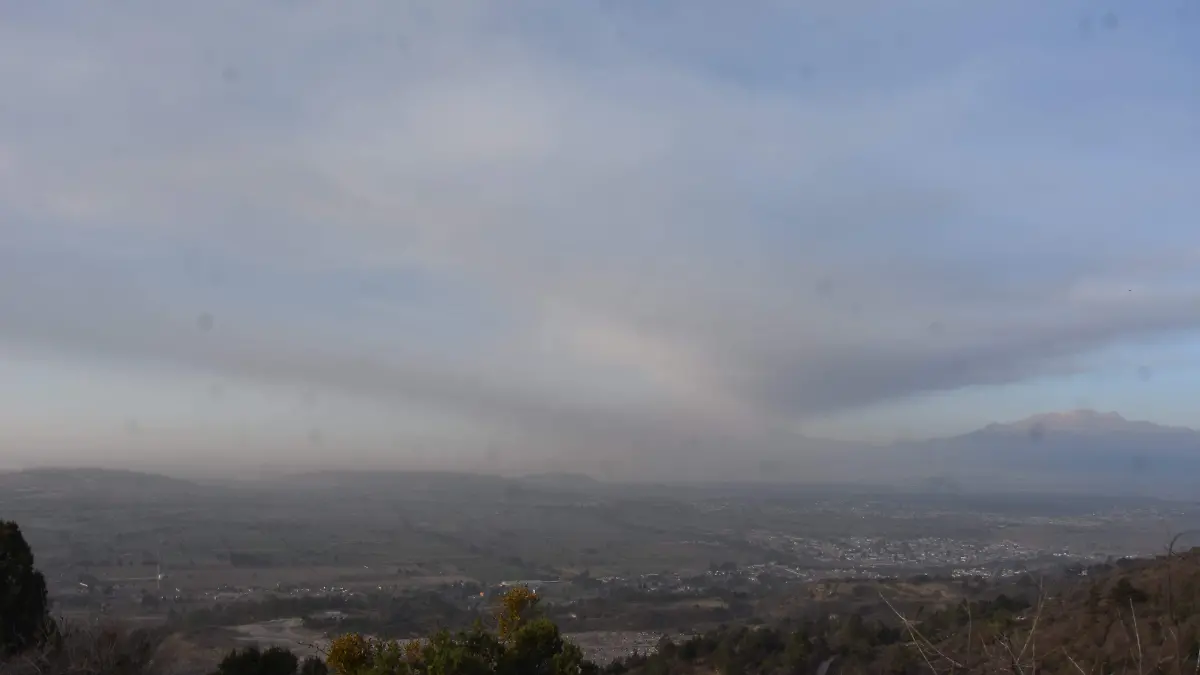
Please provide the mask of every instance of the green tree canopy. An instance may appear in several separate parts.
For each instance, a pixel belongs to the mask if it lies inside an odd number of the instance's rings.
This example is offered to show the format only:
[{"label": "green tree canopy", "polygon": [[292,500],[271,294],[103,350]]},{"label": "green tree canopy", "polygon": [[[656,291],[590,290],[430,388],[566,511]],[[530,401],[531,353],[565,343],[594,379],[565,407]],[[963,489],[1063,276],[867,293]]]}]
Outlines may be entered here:
[{"label": "green tree canopy", "polygon": [[298,658],[290,651],[279,647],[271,647],[264,651],[256,647],[250,647],[240,650],[232,650],[220,663],[215,675],[295,675],[299,664]]},{"label": "green tree canopy", "polygon": [[10,521],[0,521],[0,618],[0,656],[19,653],[39,644],[46,636],[50,623],[45,577],[34,568],[34,556],[18,525]]}]

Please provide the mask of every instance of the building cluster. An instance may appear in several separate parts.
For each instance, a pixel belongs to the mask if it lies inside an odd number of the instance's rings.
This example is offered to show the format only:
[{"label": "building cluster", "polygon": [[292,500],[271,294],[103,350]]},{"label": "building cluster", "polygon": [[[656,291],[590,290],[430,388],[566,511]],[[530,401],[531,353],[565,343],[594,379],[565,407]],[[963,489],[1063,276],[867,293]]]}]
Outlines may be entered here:
[{"label": "building cluster", "polygon": [[1007,561],[1019,561],[1036,559],[1049,553],[1009,541],[989,542],[962,540],[946,537],[923,537],[912,539],[896,539],[862,536],[828,539],[817,539],[782,533],[756,531],[747,535],[748,543],[764,548],[781,552],[800,560],[805,567],[892,568],[922,569],[926,568],[969,567],[993,565]]}]

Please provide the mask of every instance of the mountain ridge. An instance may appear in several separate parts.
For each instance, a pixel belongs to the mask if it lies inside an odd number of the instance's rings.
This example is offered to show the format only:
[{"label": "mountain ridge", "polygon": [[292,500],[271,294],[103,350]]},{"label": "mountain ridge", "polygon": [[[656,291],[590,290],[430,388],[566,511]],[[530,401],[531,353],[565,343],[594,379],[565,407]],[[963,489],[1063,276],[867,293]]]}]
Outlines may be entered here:
[{"label": "mountain ridge", "polygon": [[1032,434],[1054,432],[1087,433],[1200,433],[1193,428],[1165,425],[1145,420],[1131,420],[1114,411],[1102,412],[1088,408],[1077,409],[1036,414],[1011,422],[994,422],[965,435],[984,433],[1028,433]]},{"label": "mountain ridge", "polygon": [[1129,419],[1116,412],[1099,412],[1088,408],[1034,415],[1009,423],[993,423],[965,434],[891,445],[888,454],[895,465],[913,461],[922,467],[918,473],[926,480],[935,479],[967,489],[1002,487],[1078,490],[1117,495],[1137,495],[1195,499],[1200,491],[1189,477],[1200,471],[1200,431]]},{"label": "mountain ridge", "polygon": [[[737,448],[697,457],[646,452],[646,460],[652,469],[635,478],[603,477],[580,467],[574,472],[544,471],[517,476],[471,472],[366,468],[357,471],[331,470],[281,474],[266,480],[211,483],[247,491],[272,487],[316,489],[370,485],[401,487],[414,493],[442,489],[497,491],[524,489],[576,493],[658,483],[679,485],[729,483],[881,486],[900,489],[1009,490],[1065,490],[1098,494],[1198,498],[1200,490],[1190,477],[1200,472],[1200,431],[1128,418],[1117,412],[1080,409],[1041,413],[1013,421],[992,423],[959,435],[878,445],[812,438],[778,438],[761,449]],[[176,497],[202,488],[208,483],[166,482],[120,470],[50,468],[0,473],[0,486],[41,485],[64,489],[88,489],[92,485],[116,485],[128,494],[158,493]]]}]

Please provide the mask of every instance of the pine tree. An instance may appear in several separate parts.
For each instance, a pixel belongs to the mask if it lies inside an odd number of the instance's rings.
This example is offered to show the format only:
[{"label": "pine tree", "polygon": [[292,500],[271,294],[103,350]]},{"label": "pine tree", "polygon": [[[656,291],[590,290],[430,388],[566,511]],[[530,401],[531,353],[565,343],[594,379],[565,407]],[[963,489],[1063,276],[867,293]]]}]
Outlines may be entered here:
[{"label": "pine tree", "polygon": [[44,576],[35,569],[33,553],[15,522],[0,520],[0,615],[4,620],[0,622],[0,656],[19,653],[37,645],[45,638],[50,624],[47,591]]}]

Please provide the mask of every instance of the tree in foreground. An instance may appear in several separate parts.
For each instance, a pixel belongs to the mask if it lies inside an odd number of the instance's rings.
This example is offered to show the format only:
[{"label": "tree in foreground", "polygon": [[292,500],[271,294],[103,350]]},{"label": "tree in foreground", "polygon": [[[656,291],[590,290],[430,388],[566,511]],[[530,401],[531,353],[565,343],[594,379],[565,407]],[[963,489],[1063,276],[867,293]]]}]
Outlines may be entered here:
[{"label": "tree in foreground", "polygon": [[310,656],[301,663],[299,670],[299,675],[328,675],[329,670],[324,660],[315,656]]},{"label": "tree in foreground", "polygon": [[241,650],[232,650],[219,664],[215,675],[295,675],[299,664],[298,658],[290,651],[279,647],[272,647],[263,651],[256,647],[248,647]]},{"label": "tree in foreground", "polygon": [[34,568],[34,555],[17,524],[9,521],[0,521],[0,618],[0,657],[13,655],[27,650],[40,644],[47,636],[51,623],[48,611],[47,591],[44,576]]},{"label": "tree in foreground", "polygon": [[595,666],[584,660],[579,648],[564,639],[553,622],[537,616],[537,596],[527,588],[517,587],[504,596],[497,617],[497,631],[493,633],[477,623],[471,630],[455,633],[440,631],[426,641],[397,642],[372,639],[358,634],[346,634],[333,641],[326,661],[334,675],[575,675],[596,671]]}]

